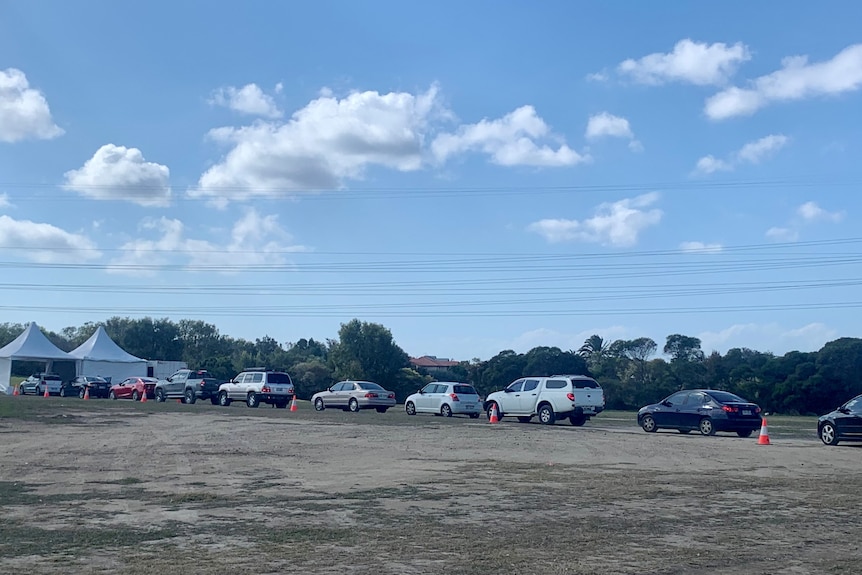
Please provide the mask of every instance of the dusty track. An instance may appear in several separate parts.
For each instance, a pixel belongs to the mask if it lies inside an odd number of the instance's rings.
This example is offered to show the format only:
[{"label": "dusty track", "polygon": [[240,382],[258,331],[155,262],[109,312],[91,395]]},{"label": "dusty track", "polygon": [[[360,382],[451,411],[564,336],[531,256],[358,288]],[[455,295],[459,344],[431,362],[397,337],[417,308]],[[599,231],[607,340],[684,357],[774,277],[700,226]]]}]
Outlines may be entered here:
[{"label": "dusty track", "polygon": [[633,425],[602,425],[601,417],[578,429],[562,423],[552,427],[429,417],[410,418],[396,411],[388,414],[266,410],[188,406],[193,413],[114,404],[110,410],[61,409],[31,420],[0,419],[0,573],[173,573],[194,574],[309,573],[734,573],[738,574],[845,573],[858,559],[862,528],[857,502],[862,480],[862,450],[854,446],[826,448],[813,437],[784,440],[760,447],[754,438],[684,436],[676,433],[645,434]]}]

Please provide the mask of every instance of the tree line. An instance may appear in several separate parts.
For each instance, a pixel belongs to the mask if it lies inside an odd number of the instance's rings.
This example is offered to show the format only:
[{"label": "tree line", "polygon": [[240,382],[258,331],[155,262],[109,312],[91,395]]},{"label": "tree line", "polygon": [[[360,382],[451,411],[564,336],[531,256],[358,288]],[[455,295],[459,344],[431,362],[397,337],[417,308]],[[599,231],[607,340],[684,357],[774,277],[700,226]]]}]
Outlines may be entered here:
[{"label": "tree line", "polygon": [[[658,358],[659,346],[652,338],[607,341],[598,335],[590,336],[578,350],[563,350],[557,347],[536,347],[525,353],[504,350],[488,360],[463,361],[445,371],[429,372],[411,367],[408,354],[397,345],[390,330],[382,325],[354,319],[341,325],[337,338],[318,341],[312,338],[282,343],[267,335],[253,341],[223,336],[215,326],[199,320],[139,319],[114,317],[104,322],[64,328],[58,333],[43,331],[51,342],[69,352],[88,339],[101,324],[119,347],[140,358],[185,361],[192,368],[205,369],[225,381],[250,366],[264,366],[289,372],[296,386],[298,396],[304,399],[342,379],[370,379],[396,392],[399,401],[429,381],[455,380],[473,384],[482,396],[502,388],[519,377],[561,374],[590,375],[604,387],[608,409],[631,410],[655,402],[679,389],[706,388],[726,390],[758,403],[767,411],[790,414],[817,414],[827,412],[850,397],[862,393],[862,338],[839,338],[815,352],[790,352],[782,356],[736,347],[723,355],[714,351],[706,356],[698,338],[679,334],[668,335]],[[0,325],[0,346],[8,344],[26,328],[24,324],[4,323]],[[41,363],[13,362],[13,375],[26,376],[41,368]]]}]

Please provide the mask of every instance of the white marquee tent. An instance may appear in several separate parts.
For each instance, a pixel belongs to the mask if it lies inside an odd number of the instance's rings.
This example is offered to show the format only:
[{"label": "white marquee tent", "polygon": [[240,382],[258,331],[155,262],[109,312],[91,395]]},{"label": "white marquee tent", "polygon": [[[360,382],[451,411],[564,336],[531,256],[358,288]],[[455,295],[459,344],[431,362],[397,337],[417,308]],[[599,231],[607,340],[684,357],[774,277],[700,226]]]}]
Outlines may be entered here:
[{"label": "white marquee tent", "polygon": [[147,375],[147,361],[130,354],[118,346],[108,335],[103,326],[99,326],[95,333],[85,342],[68,354],[73,359],[77,360],[76,371],[78,375],[99,376],[110,379],[116,383],[128,377]]},{"label": "white marquee tent", "polygon": [[52,361],[74,361],[74,358],[54,345],[41,331],[35,322],[31,322],[27,327],[16,339],[0,349],[0,393],[10,394],[12,390],[10,382],[12,360],[33,361],[46,361],[46,372],[52,371]]}]

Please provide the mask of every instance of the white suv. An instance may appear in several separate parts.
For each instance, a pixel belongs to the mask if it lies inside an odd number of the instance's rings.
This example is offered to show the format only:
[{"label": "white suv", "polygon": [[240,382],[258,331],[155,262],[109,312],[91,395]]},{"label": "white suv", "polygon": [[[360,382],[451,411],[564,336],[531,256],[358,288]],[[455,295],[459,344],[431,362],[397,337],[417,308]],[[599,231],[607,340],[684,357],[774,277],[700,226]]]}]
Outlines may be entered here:
[{"label": "white suv", "polygon": [[[595,381],[588,377],[567,375],[547,377],[527,377],[516,380],[503,390],[489,394],[484,403],[484,408],[490,420],[492,411],[496,409],[498,419],[508,415],[517,417],[518,421],[527,423],[536,415],[542,424],[553,424],[559,419],[568,418],[571,424],[577,426],[583,425],[588,418],[604,408],[604,400],[602,390]],[[592,381],[589,393],[591,396],[601,394],[600,407],[596,403],[596,399],[591,397],[590,406],[578,404],[578,395],[583,403],[586,396],[582,391],[586,380]]]},{"label": "white suv", "polygon": [[294,399],[295,388],[288,374],[283,372],[268,370],[264,368],[251,368],[239,374],[231,380],[219,386],[217,398],[219,405],[227,407],[235,400],[245,401],[248,407],[256,408],[262,403],[267,403],[283,409]]}]

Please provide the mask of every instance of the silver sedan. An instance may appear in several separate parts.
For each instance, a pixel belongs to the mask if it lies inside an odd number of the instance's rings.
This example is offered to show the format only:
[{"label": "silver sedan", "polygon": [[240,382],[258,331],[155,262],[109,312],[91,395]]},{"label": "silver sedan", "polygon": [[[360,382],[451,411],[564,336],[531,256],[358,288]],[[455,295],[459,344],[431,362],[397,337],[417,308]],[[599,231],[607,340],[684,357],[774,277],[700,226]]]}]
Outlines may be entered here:
[{"label": "silver sedan", "polygon": [[312,396],[312,403],[317,411],[322,411],[328,407],[357,412],[363,409],[375,409],[382,414],[396,404],[395,393],[385,389],[376,383],[365,381],[343,381],[335,384],[326,390],[319,392]]}]

